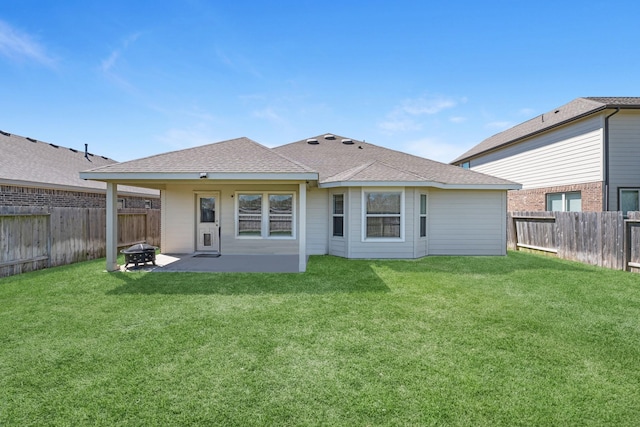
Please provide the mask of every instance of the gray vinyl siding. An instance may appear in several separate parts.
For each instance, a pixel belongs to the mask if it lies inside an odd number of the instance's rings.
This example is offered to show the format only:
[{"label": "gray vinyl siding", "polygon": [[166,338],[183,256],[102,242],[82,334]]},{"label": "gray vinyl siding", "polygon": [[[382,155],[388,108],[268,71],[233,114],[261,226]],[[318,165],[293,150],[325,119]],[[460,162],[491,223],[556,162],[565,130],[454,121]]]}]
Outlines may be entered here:
[{"label": "gray vinyl siding", "polygon": [[524,189],[576,184],[603,180],[602,166],[603,158],[602,150],[603,140],[603,115],[597,115],[561,127],[505,148],[471,160],[471,169],[480,172],[521,183]]},{"label": "gray vinyl siding", "polygon": [[323,255],[328,253],[329,220],[327,216],[329,212],[329,198],[328,191],[324,189],[312,188],[307,191],[307,224],[306,247],[307,255]]},{"label": "gray vinyl siding", "polygon": [[495,191],[437,190],[433,189],[429,191],[428,202],[428,255],[506,255],[506,191]]},{"label": "gray vinyl siding", "polygon": [[[404,189],[405,207],[402,218],[405,225],[405,230],[404,241],[363,241],[362,230],[363,211],[362,200],[362,194],[363,188],[350,188],[349,201],[349,222],[350,227],[348,232],[349,240],[348,258],[415,258],[414,245],[415,218],[414,189],[410,188]],[[385,187],[374,191],[395,191],[402,190],[402,188]],[[371,191],[367,187],[366,191]]]},{"label": "gray vinyl siding", "polygon": [[621,111],[610,118],[609,125],[609,160],[610,168],[609,175],[610,181],[609,202],[610,210],[619,210],[618,203],[619,188],[636,188],[640,187],[640,111]]}]

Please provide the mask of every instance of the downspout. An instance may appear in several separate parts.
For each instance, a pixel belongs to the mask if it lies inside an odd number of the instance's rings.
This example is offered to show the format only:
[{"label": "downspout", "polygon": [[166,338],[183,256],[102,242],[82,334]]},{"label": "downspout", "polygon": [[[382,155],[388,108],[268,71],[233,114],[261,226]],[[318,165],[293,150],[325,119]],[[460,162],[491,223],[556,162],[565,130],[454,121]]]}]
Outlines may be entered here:
[{"label": "downspout", "polygon": [[609,209],[609,168],[609,119],[620,111],[620,107],[616,107],[616,111],[605,117],[604,128],[604,137],[603,158],[604,180],[604,190],[603,211],[608,211]]}]

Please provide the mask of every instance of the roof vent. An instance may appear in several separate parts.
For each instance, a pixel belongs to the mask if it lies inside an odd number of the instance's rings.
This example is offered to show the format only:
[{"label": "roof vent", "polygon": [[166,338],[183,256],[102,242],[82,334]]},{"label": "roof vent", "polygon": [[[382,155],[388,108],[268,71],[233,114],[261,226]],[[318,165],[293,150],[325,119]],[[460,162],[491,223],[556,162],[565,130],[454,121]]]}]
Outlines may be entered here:
[{"label": "roof vent", "polygon": [[342,139],[342,143],[346,145],[353,145],[354,143],[352,139]]},{"label": "roof vent", "polygon": [[69,148],[69,150],[75,153],[79,152],[78,151],[78,150],[71,148]]},{"label": "roof vent", "polygon": [[311,145],[318,145],[319,143],[317,139],[313,138],[310,138],[306,140],[307,143]]},{"label": "roof vent", "polygon": [[332,134],[327,134],[323,137],[327,140],[335,140],[335,136]]},{"label": "roof vent", "polygon": [[5,132],[1,130],[0,129],[0,134],[1,134],[5,136],[11,136],[11,134],[7,132]]},{"label": "roof vent", "polygon": [[49,145],[54,148],[59,148],[59,146],[54,144],[52,144],[50,143]]},{"label": "roof vent", "polygon": [[32,142],[37,142],[37,140],[33,138],[27,137],[26,138],[26,139]]},{"label": "roof vent", "polygon": [[560,110],[555,110],[554,112],[555,114],[559,113]]}]

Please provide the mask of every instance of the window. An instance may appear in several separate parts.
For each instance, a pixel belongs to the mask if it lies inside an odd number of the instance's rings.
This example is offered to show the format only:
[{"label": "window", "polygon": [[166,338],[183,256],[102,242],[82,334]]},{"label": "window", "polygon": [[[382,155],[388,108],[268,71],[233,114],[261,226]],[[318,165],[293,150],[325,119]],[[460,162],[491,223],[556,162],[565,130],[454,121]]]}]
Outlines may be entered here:
[{"label": "window", "polygon": [[619,189],[619,207],[625,217],[629,211],[640,211],[640,189]]},{"label": "window", "polygon": [[365,210],[365,238],[381,238],[386,239],[391,238],[402,239],[402,225],[401,216],[403,196],[403,192],[384,192],[365,192],[364,195],[366,209]]},{"label": "window", "polygon": [[237,199],[238,201],[238,236],[262,236],[262,195],[258,194],[239,194]]},{"label": "window", "polygon": [[265,237],[294,237],[294,194],[264,193],[245,193],[237,195],[237,236],[258,238]]},{"label": "window", "polygon": [[464,169],[470,169],[470,162],[468,161],[463,163],[459,166],[462,167]]},{"label": "window", "polygon": [[547,211],[552,211],[581,212],[581,192],[568,192],[566,193],[548,193],[546,203],[547,207],[546,208]]},{"label": "window", "polygon": [[332,211],[333,223],[333,237],[344,237],[344,194],[334,194],[333,197]]},{"label": "window", "polygon": [[420,194],[420,202],[419,225],[419,237],[426,237],[427,203],[427,194]]},{"label": "window", "polygon": [[293,208],[292,204],[293,198],[293,194],[285,194],[277,195],[271,194],[269,197],[269,236],[292,236],[292,228]]}]

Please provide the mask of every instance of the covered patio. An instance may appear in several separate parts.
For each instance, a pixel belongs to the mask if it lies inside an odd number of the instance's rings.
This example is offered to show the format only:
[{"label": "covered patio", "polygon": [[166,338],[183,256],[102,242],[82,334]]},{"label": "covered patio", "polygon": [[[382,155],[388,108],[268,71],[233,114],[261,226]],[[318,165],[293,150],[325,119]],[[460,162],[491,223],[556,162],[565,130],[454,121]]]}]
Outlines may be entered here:
[{"label": "covered patio", "polygon": [[119,267],[123,271],[181,272],[203,272],[266,273],[299,273],[299,255],[223,255],[217,256],[210,254],[199,254],[156,254],[156,266],[149,263],[137,266],[132,265]]}]

